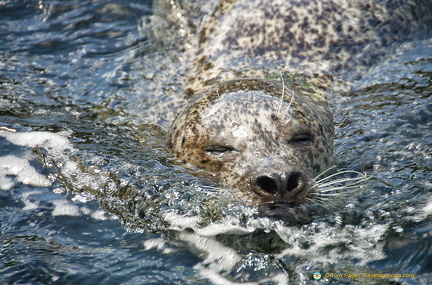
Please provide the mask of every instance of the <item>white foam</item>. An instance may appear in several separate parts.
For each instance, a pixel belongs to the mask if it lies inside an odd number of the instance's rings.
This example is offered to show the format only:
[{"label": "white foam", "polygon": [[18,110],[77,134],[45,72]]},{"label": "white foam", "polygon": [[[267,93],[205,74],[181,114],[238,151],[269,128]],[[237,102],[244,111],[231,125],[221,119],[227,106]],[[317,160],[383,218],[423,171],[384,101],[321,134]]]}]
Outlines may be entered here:
[{"label": "white foam", "polygon": [[[67,132],[54,133],[48,132],[14,132],[13,130],[5,128],[0,128],[0,138],[3,137],[10,143],[18,146],[30,148],[38,147],[44,150],[48,155],[59,163],[61,173],[64,177],[68,178],[73,187],[79,189],[86,187],[98,187],[104,178],[99,179],[95,179],[95,176],[81,172],[77,163],[72,160],[72,155],[76,150],[73,145],[66,136]],[[18,157],[14,155],[0,156],[0,189],[5,190],[9,190],[15,185],[16,181],[35,187],[48,187],[52,185],[51,180],[37,171],[30,163],[30,159],[34,156],[30,149],[25,151],[23,157]],[[76,217],[84,215],[89,216],[95,220],[107,220],[106,212],[102,210],[93,210],[85,206],[78,205],[95,199],[92,194],[83,192],[74,196],[71,201],[66,199],[59,199],[51,201],[54,206],[51,216],[65,216]],[[24,210],[33,210],[38,208],[42,202],[37,199],[30,199],[31,195],[43,193],[36,190],[21,194],[21,199],[24,204]],[[56,188],[51,191],[58,194],[64,193],[66,189],[60,188]],[[9,176],[16,176],[15,179]],[[53,175],[52,179],[56,179]]]},{"label": "white foam", "polygon": [[202,220],[202,218],[198,216],[191,217],[187,217],[183,216],[173,213],[168,213],[163,216],[164,220],[168,221],[171,225],[171,228],[175,230],[182,230],[188,228],[194,228],[198,227],[198,225]]},{"label": "white foam", "polygon": [[[238,253],[235,249],[224,245],[215,239],[215,237],[204,237],[196,233],[185,231],[179,232],[179,238],[191,245],[194,250],[196,250],[198,255],[203,258],[203,261],[195,265],[194,269],[198,271],[200,276],[207,278],[211,281],[212,284],[231,285],[239,284],[246,285],[256,285],[264,283],[279,284],[279,285],[288,284],[289,280],[287,275],[283,273],[279,273],[272,276],[267,276],[256,282],[234,282],[225,277],[227,273],[231,272],[238,269],[238,265],[244,262],[242,255]],[[157,246],[164,245],[163,241],[157,240],[153,246]]]},{"label": "white foam", "polygon": [[[429,201],[423,206],[423,207],[419,209],[415,207],[410,207],[412,208],[411,211],[408,211],[412,214],[411,219],[414,221],[419,222],[429,219],[429,218],[432,214],[432,197],[430,194],[425,200]],[[407,207],[408,210],[411,208]]]},{"label": "white foam", "polygon": [[425,209],[423,209],[426,215],[431,215],[432,213],[432,201],[427,202],[429,203],[423,208]]},{"label": "white foam", "polygon": [[[73,151],[75,150],[72,144],[65,136],[67,132],[55,133],[41,131],[27,132],[14,132],[3,129],[0,129],[0,137],[4,137],[8,142],[18,146],[20,146],[32,148],[37,147],[43,148],[48,151],[49,155],[57,157],[61,156],[67,151]],[[51,181],[45,176],[37,172],[35,168],[31,165],[27,159],[13,155],[8,155],[0,157],[0,189],[5,190],[10,190],[14,185],[13,180],[5,176],[16,176],[17,181],[24,183],[24,184],[36,187],[47,187],[52,185]]]},{"label": "white foam", "polygon": [[271,277],[264,278],[256,282],[235,282],[228,279],[223,276],[223,275],[212,268],[203,267],[199,262],[198,266],[193,267],[198,270],[201,276],[209,279],[212,284],[219,285],[252,285],[267,284],[265,283],[272,284],[283,285],[290,284],[289,282],[288,275],[284,273],[278,273]]},{"label": "white foam", "polygon": [[216,270],[218,272],[230,272],[234,267],[237,264],[241,261],[241,257],[235,250],[224,245],[217,241],[212,237],[203,237],[195,233],[185,231],[179,232],[179,238],[187,242],[195,247],[195,249],[201,253],[200,255],[205,257],[202,263],[205,264],[211,264],[212,269]]},{"label": "white foam", "polygon": [[4,137],[11,143],[19,146],[34,147],[41,147],[49,150],[51,155],[57,155],[62,153],[67,150],[75,150],[72,144],[65,136],[69,134],[65,132],[55,133],[42,131],[24,132],[18,132],[14,133],[2,131],[0,131],[0,136]]},{"label": "white foam", "polygon": [[162,238],[154,238],[156,239],[151,239],[147,240],[143,243],[145,247],[146,250],[156,249],[164,254],[171,254],[175,253],[176,250],[172,248],[168,247],[168,243]]},{"label": "white foam", "polygon": [[38,208],[39,206],[39,201],[33,201],[28,197],[34,194],[39,194],[42,192],[40,191],[28,191],[30,192],[23,193],[21,196],[23,202],[25,206],[24,206],[23,210],[33,210]]},{"label": "white foam", "polygon": [[86,216],[90,216],[93,219],[97,221],[107,220],[105,219],[107,219],[105,211],[101,210],[98,210],[94,211],[87,207],[81,207],[80,210],[81,213]]},{"label": "white foam", "polygon": [[251,225],[246,227],[242,225],[239,225],[239,220],[232,217],[228,217],[218,222],[211,223],[204,227],[200,224],[203,220],[203,218],[199,216],[187,217],[174,213],[166,213],[163,217],[165,221],[167,221],[171,224],[170,228],[174,230],[181,231],[187,229],[191,229],[195,232],[201,236],[209,237],[214,236],[221,234],[239,235],[244,234],[252,233],[257,229],[256,225]]},{"label": "white foam", "polygon": [[[388,225],[374,225],[364,228],[357,226],[346,225],[345,227],[341,228],[330,227],[327,223],[319,222],[306,225],[301,228],[287,227],[280,224],[276,228],[276,232],[285,242],[291,246],[276,256],[281,259],[287,256],[301,256],[311,260],[322,262],[333,263],[343,259],[358,259],[357,264],[364,265],[370,262],[380,260],[386,257],[383,249],[384,244],[379,242],[388,230]],[[309,248],[305,249],[302,245],[306,238],[309,243]],[[322,254],[322,252],[334,247],[332,254]],[[341,244],[351,249],[347,251],[340,251]]]},{"label": "white foam", "polygon": [[[16,132],[2,131],[0,128],[0,137],[4,137],[7,141],[18,146],[33,148],[38,147],[45,150],[49,156],[53,158],[60,163],[61,173],[66,177],[71,178],[70,181],[78,189],[86,187],[98,187],[101,182],[93,176],[86,173],[81,172],[77,163],[72,160],[71,156],[76,150],[66,136],[70,133],[64,132],[54,133],[41,131],[27,132]],[[29,185],[43,187],[51,186],[50,180],[44,176],[40,174],[30,165],[28,161],[22,158],[8,156],[1,161],[5,167],[3,167],[3,174],[0,168],[0,189],[9,190],[13,185],[13,180],[8,179],[3,175],[13,175],[18,176],[18,180]],[[87,197],[89,201],[93,198]],[[0,162],[0,167],[3,165]]]},{"label": "white foam", "polygon": [[95,220],[98,221],[107,220],[105,211],[101,210],[95,210],[97,211],[93,211],[90,216]]},{"label": "white foam", "polygon": [[145,250],[149,250],[153,249],[162,250],[166,245],[165,239],[161,238],[156,238],[152,239],[149,239],[143,242],[144,246],[145,246]]},{"label": "white foam", "polygon": [[207,226],[203,228],[197,228],[193,230],[198,234],[202,236],[215,236],[221,234],[228,234],[237,235],[251,233],[257,229],[253,228],[247,228],[229,223],[225,223],[224,222],[220,223],[214,223]]},{"label": "white foam", "polygon": [[1,175],[0,173],[0,189],[4,190],[8,190],[11,189],[14,185],[14,184],[11,178],[10,178],[5,175]]},{"label": "white foam", "polygon": [[80,212],[80,208],[77,206],[70,203],[66,200],[56,200],[52,202],[55,206],[55,207],[52,213],[52,216],[72,216],[76,217],[81,215]]},{"label": "white foam", "polygon": [[28,160],[11,155],[9,155],[0,157],[0,189],[4,190],[8,190],[13,186],[13,182],[5,176],[10,175],[16,176],[16,178],[19,182],[36,187],[47,187],[52,185],[51,181],[43,175],[37,172],[35,168],[31,166]]}]

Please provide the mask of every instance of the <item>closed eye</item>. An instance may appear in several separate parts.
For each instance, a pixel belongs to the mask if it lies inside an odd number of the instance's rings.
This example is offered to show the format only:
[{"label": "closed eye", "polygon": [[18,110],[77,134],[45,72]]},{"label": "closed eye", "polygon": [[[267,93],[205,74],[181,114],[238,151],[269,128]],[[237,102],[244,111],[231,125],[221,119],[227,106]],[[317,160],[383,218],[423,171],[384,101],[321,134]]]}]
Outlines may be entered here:
[{"label": "closed eye", "polygon": [[233,147],[220,145],[209,145],[205,147],[204,150],[207,154],[214,155],[219,155],[234,151],[235,150]]},{"label": "closed eye", "polygon": [[295,135],[290,139],[288,143],[297,146],[309,146],[313,144],[314,140],[312,134],[308,133],[301,133]]}]

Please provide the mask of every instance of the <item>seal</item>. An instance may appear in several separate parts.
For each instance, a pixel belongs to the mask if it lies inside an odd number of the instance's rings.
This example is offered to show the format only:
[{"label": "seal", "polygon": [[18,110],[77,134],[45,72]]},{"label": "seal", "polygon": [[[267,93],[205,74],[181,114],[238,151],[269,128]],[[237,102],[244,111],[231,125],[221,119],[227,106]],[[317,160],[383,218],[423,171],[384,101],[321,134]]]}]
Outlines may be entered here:
[{"label": "seal", "polygon": [[300,91],[287,88],[276,83],[261,79],[235,79],[218,84],[193,96],[175,120],[169,133],[169,147],[177,157],[185,163],[189,163],[220,177],[227,185],[240,189],[265,203],[276,204],[282,203],[295,206],[307,202],[313,195],[312,179],[331,166],[333,154],[333,138],[334,132],[332,116],[328,104]]},{"label": "seal", "polygon": [[[430,16],[422,6],[390,1],[290,0],[275,0],[270,6],[266,0],[210,1],[215,5],[212,12],[206,14],[198,21],[195,40],[190,42],[190,55],[192,66],[185,81],[185,100],[168,133],[169,147],[177,158],[221,178],[226,185],[239,189],[265,204],[277,205],[284,204],[295,206],[305,204],[316,195],[315,178],[332,166],[334,130],[332,115],[325,97],[326,91],[333,81],[326,73],[331,70],[354,77],[362,74],[353,70],[363,71],[378,61],[393,43],[421,35],[430,23]],[[299,75],[307,77],[306,89],[296,82],[287,85],[283,79],[281,84],[267,80],[275,75],[284,74],[295,78]]]}]

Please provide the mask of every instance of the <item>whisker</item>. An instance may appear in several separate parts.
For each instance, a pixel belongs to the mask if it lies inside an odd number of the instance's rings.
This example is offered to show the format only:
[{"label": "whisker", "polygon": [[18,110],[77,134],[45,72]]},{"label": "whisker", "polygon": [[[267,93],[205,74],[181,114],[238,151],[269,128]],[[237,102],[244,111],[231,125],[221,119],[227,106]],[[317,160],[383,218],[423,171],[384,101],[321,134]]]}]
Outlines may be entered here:
[{"label": "whisker", "polygon": [[336,167],[335,165],[333,166],[332,166],[322,172],[316,176],[314,180],[316,181],[317,178],[323,175]]},{"label": "whisker", "polygon": [[347,171],[342,171],[332,174],[321,179],[317,181],[315,180],[316,183],[320,183],[324,181],[328,180],[336,176],[338,176],[342,174],[351,173],[358,174],[356,175],[361,175],[362,177],[365,176],[361,173],[356,171],[345,170]]},{"label": "whisker", "polygon": [[291,95],[291,99],[287,108],[286,111],[285,111],[283,116],[282,119],[282,121],[287,113],[288,113],[289,109],[291,106],[294,99],[294,91],[292,90],[290,90]]},{"label": "whisker", "polygon": [[331,211],[332,210],[333,202],[336,200],[333,198],[329,199],[324,197],[325,198],[320,197],[316,199],[316,202],[320,205],[323,210],[327,211]]},{"label": "whisker", "polygon": [[[338,179],[331,182],[324,183],[324,184],[317,183],[318,186],[321,187],[327,187],[327,186],[336,184],[340,183],[353,181],[354,182],[357,184],[361,182],[361,180],[364,180],[364,177],[358,177],[354,178],[348,178]],[[351,185],[356,185],[354,184],[348,184]]]},{"label": "whisker", "polygon": [[317,198],[312,198],[314,199],[310,198],[306,198],[306,203],[310,203],[317,202]]},{"label": "whisker", "polygon": [[282,82],[282,91],[280,103],[277,111],[277,115],[279,115],[282,105],[284,97],[285,91],[285,85],[282,73],[280,73],[280,77]]},{"label": "whisker", "polygon": [[330,200],[334,200],[334,199],[333,197],[320,195],[314,198],[316,199],[314,199],[315,201],[318,200],[322,201],[324,200],[328,201]]},{"label": "whisker", "polygon": [[[335,192],[337,190],[352,190],[360,188],[360,185],[357,185],[353,186],[344,186],[336,187],[324,190],[320,190],[320,195],[337,195],[344,194],[344,192]],[[335,193],[326,193],[328,192],[333,192]]]},{"label": "whisker", "polygon": [[219,88],[217,88],[216,91],[218,98],[221,99],[219,92]]},{"label": "whisker", "polygon": [[[343,205],[347,199],[358,193],[357,189],[361,189],[364,185],[363,182],[367,180],[367,174],[352,170],[343,170],[324,177],[323,176],[336,167],[332,166],[316,176],[314,179],[310,189],[315,192],[314,201],[323,207],[331,210],[332,207]],[[346,175],[354,175],[352,174],[358,175],[355,177],[346,177]]]},{"label": "whisker", "polygon": [[[366,178],[366,175],[357,171],[349,170],[344,170],[346,171],[341,171],[330,175],[323,178],[317,181],[315,180],[316,183],[320,183],[326,180],[328,180],[336,176],[338,176],[342,174],[350,173],[360,175],[362,179],[363,178]],[[323,174],[322,173],[315,178],[315,179],[319,176]],[[326,171],[328,171],[327,169]]]}]

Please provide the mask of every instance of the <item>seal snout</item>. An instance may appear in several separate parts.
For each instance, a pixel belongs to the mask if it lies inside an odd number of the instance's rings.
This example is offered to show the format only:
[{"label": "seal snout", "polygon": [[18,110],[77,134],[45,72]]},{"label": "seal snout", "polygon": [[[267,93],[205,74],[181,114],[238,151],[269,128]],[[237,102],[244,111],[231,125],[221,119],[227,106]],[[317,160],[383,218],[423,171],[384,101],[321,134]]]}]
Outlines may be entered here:
[{"label": "seal snout", "polygon": [[303,199],[305,195],[306,187],[306,180],[304,176],[298,171],[291,171],[289,172],[284,172],[280,174],[271,174],[259,175],[253,178],[251,187],[254,192],[266,200],[270,200],[276,202],[281,203],[300,204]]}]

